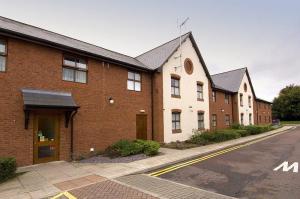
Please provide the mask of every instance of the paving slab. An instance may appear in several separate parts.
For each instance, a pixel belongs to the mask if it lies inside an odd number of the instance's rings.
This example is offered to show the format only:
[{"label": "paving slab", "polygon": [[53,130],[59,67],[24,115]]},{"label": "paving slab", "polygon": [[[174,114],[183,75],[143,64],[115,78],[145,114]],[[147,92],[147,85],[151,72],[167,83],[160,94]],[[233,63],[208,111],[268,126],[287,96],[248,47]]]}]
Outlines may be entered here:
[{"label": "paving slab", "polygon": [[234,199],[234,198],[212,192],[210,192],[200,189],[185,185],[162,179],[143,174],[139,174],[135,175],[123,176],[115,179],[115,180],[131,186],[133,188],[137,188],[141,190],[144,190],[148,192],[156,195],[160,198],[185,199],[191,199],[195,198],[200,199]]}]

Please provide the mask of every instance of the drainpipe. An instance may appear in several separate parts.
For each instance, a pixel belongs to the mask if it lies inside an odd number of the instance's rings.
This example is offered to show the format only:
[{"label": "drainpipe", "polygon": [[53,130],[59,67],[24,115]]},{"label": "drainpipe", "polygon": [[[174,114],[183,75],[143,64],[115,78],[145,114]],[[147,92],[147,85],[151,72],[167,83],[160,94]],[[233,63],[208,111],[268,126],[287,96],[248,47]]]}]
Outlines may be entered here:
[{"label": "drainpipe", "polygon": [[73,128],[74,130],[73,123],[74,117],[77,113],[77,108],[74,112],[73,110],[70,120],[71,118],[71,144],[70,142],[71,148],[71,160],[73,160],[73,148],[74,150],[73,141],[73,136],[74,138],[73,133]]},{"label": "drainpipe", "polygon": [[154,105],[153,100],[154,98],[153,93],[154,95],[153,88],[153,80],[155,72],[153,72],[151,76],[151,118],[152,132],[151,139],[154,140]]}]

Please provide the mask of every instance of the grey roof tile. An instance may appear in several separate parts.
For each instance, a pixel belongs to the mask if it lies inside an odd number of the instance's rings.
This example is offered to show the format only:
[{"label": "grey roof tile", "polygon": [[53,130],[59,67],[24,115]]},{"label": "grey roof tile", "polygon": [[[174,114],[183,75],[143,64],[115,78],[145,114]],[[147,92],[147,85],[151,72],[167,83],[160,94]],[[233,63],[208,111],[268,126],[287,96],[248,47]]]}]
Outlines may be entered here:
[{"label": "grey roof tile", "polygon": [[[143,63],[152,69],[156,69],[162,66],[168,59],[178,48],[180,45],[180,37],[178,37],[174,39],[157,47],[142,54],[136,57],[136,59]],[[182,41],[186,40],[189,36],[190,36],[191,32],[185,33],[187,34],[182,35]]]},{"label": "grey roof tile", "polygon": [[135,58],[102,48],[79,40],[75,39],[56,33],[23,23],[6,18],[0,16],[0,30],[12,31],[12,32],[32,37],[50,42],[61,45],[71,48],[86,52],[86,53],[90,53],[94,55],[103,57],[115,60],[135,66],[147,69],[150,69]]},{"label": "grey roof tile", "polygon": [[56,92],[49,91],[30,89],[23,89],[21,90],[22,94],[25,107],[26,106],[34,106],[51,107],[72,108],[78,107],[75,102],[71,94],[72,93]]},{"label": "grey roof tile", "polygon": [[211,76],[214,84],[215,84],[215,87],[220,89],[225,90],[232,92],[238,92],[240,86],[244,75],[246,72],[246,68],[242,68],[238,69],[221,73],[217,74]]}]

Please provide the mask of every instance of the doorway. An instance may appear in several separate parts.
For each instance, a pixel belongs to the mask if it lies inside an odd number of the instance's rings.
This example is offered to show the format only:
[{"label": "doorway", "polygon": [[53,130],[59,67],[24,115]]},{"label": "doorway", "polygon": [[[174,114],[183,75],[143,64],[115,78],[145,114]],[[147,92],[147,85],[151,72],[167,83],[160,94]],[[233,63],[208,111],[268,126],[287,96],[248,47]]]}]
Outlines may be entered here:
[{"label": "doorway", "polygon": [[58,115],[46,114],[39,114],[35,116],[34,125],[34,145],[33,143],[34,151],[34,156],[33,160],[34,164],[47,162],[59,160],[59,117]]},{"label": "doorway", "polygon": [[139,139],[147,140],[147,115],[145,114],[137,114],[136,117],[136,138]]}]

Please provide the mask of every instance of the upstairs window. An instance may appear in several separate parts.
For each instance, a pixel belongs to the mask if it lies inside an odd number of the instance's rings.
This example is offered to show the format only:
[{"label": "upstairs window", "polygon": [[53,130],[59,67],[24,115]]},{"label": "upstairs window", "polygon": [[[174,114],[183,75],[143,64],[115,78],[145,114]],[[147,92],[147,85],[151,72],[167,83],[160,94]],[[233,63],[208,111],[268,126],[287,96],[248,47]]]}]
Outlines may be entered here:
[{"label": "upstairs window", "polygon": [[230,96],[229,94],[225,94],[225,104],[229,104]]},{"label": "upstairs window", "polygon": [[200,100],[204,100],[203,93],[203,83],[198,82],[197,85],[197,99]]},{"label": "upstairs window", "polygon": [[87,83],[87,65],[86,60],[72,56],[64,56],[63,61],[63,80],[68,81],[76,82],[81,83]]},{"label": "upstairs window", "polygon": [[252,101],[251,96],[248,96],[248,106],[251,108]]},{"label": "upstairs window", "polygon": [[137,91],[141,91],[141,75],[140,73],[132,72],[128,72],[127,88],[128,90]]},{"label": "upstairs window", "polygon": [[230,126],[230,116],[231,115],[227,114],[225,116],[225,124],[226,126]]},{"label": "upstairs window", "polygon": [[243,106],[243,94],[240,94],[240,106]]},{"label": "upstairs window", "polygon": [[173,77],[172,75],[171,80],[171,96],[173,97],[180,98],[180,78],[176,77]]},{"label": "upstairs window", "polygon": [[172,132],[175,133],[180,133],[181,131],[181,119],[180,121],[181,112],[179,111],[172,111]]},{"label": "upstairs window", "polygon": [[6,69],[6,65],[7,49],[7,45],[5,40],[0,39],[0,72],[4,72]]},{"label": "upstairs window", "polygon": [[204,112],[198,112],[198,129],[205,129],[204,122]]},{"label": "upstairs window", "polygon": [[216,102],[216,92],[214,91],[212,91],[212,101],[215,102]]}]

